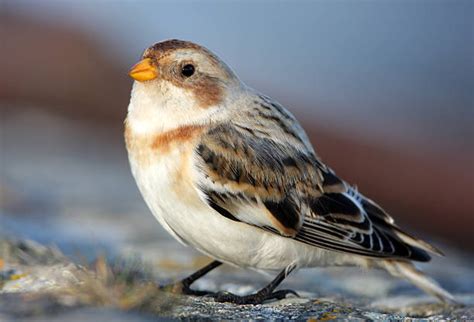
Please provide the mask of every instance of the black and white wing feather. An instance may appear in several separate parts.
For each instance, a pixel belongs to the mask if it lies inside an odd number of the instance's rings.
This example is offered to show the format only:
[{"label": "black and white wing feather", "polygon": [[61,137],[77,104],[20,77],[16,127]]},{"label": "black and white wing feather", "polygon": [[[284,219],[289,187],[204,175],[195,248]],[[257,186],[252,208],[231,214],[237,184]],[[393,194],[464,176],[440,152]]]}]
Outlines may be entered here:
[{"label": "black and white wing feather", "polygon": [[203,174],[198,184],[209,205],[223,216],[320,248],[372,257],[387,258],[403,258],[420,261],[429,261],[428,252],[440,254],[434,247],[403,232],[395,225],[393,219],[376,204],[362,195],[355,189],[336,176],[334,172],[319,160],[312,149],[306,136],[297,122],[283,107],[262,95],[247,110],[240,112],[248,114],[227,123],[211,127],[203,137],[196,150],[198,162]]}]

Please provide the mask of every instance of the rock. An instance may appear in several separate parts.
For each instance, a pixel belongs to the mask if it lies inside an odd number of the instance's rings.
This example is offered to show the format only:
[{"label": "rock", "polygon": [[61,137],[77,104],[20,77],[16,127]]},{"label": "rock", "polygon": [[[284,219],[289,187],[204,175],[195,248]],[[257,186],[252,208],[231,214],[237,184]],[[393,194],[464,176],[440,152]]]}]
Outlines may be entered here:
[{"label": "rock", "polygon": [[15,264],[31,266],[36,265],[48,265],[60,263],[65,263],[69,261],[56,246],[50,246],[48,247],[31,240],[18,240],[6,239],[4,240],[0,240],[0,258],[2,258],[5,263]]},{"label": "rock", "polygon": [[15,272],[10,275],[9,279],[0,290],[0,293],[21,293],[42,292],[51,291],[57,288],[61,288],[70,285],[70,283],[80,283],[76,276],[79,271],[79,269],[77,265],[71,263],[67,264],[57,264],[49,266],[40,266],[36,265],[30,266],[16,266],[14,270],[9,270]]},{"label": "rock", "polygon": [[[466,306],[446,305],[424,295],[412,295],[401,287],[402,282],[388,278],[381,272],[375,271],[368,275],[349,274],[350,269],[334,270],[331,274],[335,280],[328,284],[327,274],[320,272],[303,272],[293,278],[292,285],[302,289],[296,289],[301,297],[292,297],[259,305],[247,305],[239,306],[228,303],[217,303],[211,298],[174,295],[160,291],[154,280],[153,273],[142,263],[135,259],[118,261],[110,263],[100,256],[91,267],[86,268],[71,262],[54,247],[47,247],[34,242],[5,240],[0,242],[3,250],[8,249],[9,259],[2,269],[4,284],[0,291],[0,316],[1,320],[42,318],[54,321],[70,321],[93,318],[97,320],[105,319],[147,321],[154,317],[188,319],[296,319],[317,320],[340,319],[401,319],[405,317],[443,319],[472,319],[474,315],[474,294],[457,294],[457,299],[463,302]],[[204,277],[195,287],[216,290],[224,289],[239,294],[254,292],[262,282],[258,276],[243,270],[219,270],[211,277]],[[322,297],[303,290],[317,286],[308,284],[308,280],[327,288],[326,293],[331,295]],[[372,285],[369,289],[353,287],[357,285]]]}]

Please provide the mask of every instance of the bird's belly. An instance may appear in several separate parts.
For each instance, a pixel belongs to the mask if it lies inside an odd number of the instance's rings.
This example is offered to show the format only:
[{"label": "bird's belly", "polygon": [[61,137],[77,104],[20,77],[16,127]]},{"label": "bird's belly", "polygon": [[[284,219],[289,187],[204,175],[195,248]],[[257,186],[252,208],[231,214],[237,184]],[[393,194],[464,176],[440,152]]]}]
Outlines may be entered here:
[{"label": "bird's belly", "polygon": [[193,180],[193,172],[191,160],[184,159],[183,153],[171,153],[165,156],[158,157],[146,167],[139,164],[130,156],[132,171],[142,195],[153,214],[165,229],[173,236],[184,244],[188,244],[207,255],[224,262],[238,266],[264,270],[280,270],[291,264],[295,263],[300,267],[325,266],[338,264],[338,254],[305,244],[261,229],[242,222],[234,221],[223,216],[211,208],[200,196]]}]

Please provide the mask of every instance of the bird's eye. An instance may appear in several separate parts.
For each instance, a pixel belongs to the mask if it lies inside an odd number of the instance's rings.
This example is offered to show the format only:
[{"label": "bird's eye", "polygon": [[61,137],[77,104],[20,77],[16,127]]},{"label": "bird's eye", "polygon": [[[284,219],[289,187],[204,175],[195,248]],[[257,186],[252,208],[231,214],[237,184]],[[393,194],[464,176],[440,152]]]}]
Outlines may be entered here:
[{"label": "bird's eye", "polygon": [[181,74],[186,77],[189,77],[193,75],[195,71],[195,69],[194,65],[191,64],[187,64],[183,66],[181,70]]}]

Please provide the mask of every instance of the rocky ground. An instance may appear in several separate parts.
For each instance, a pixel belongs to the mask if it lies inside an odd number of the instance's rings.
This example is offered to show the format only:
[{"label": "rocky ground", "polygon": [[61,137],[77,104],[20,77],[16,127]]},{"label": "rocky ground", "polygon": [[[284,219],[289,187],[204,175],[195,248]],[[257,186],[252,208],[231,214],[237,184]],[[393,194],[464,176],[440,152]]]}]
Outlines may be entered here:
[{"label": "rocky ground", "polygon": [[[474,315],[474,296],[467,291],[472,288],[473,273],[466,266],[463,270],[457,265],[452,267],[457,272],[447,284],[440,272],[432,271],[433,275],[444,281],[464,305],[443,305],[421,294],[405,283],[388,278],[380,272],[363,273],[346,269],[329,273],[320,272],[301,272],[286,285],[297,290],[301,297],[293,297],[260,305],[237,306],[232,304],[214,302],[211,298],[202,298],[175,295],[160,291],[157,284],[171,279],[160,277],[155,270],[173,277],[178,272],[184,274],[191,269],[169,261],[153,267],[136,260],[113,260],[100,257],[90,264],[73,263],[55,247],[47,247],[31,241],[2,240],[0,244],[2,263],[0,282],[0,320],[9,321],[35,319],[43,319],[60,321],[94,319],[129,320],[146,321],[157,317],[166,318],[257,319],[263,318],[282,319],[327,319],[346,318],[379,319],[421,318],[440,319],[472,319]],[[210,290],[225,289],[240,294],[254,291],[263,280],[249,272],[240,272],[230,269],[223,269],[197,283],[197,287]],[[472,284],[466,287],[465,282]]]},{"label": "rocky ground", "polygon": [[[395,279],[380,271],[367,271],[351,268],[301,270],[284,282],[283,287],[296,290],[300,296],[258,305],[238,306],[215,302],[211,299],[172,295],[160,291],[157,286],[184,277],[210,260],[171,239],[159,226],[145,207],[130,176],[123,146],[116,143],[116,133],[88,131],[76,123],[33,113],[11,117],[1,127],[13,140],[3,139],[0,182],[0,321],[38,320],[59,321],[95,320],[140,321],[154,320],[158,317],[232,319],[327,319],[344,318],[383,319],[416,318],[449,319],[474,319],[474,255],[457,250],[445,242],[435,241],[448,255],[420,266],[455,295],[465,306],[446,306],[427,296],[406,282]],[[252,272],[223,266],[196,283],[195,288],[211,290],[225,290],[240,294],[256,291],[272,278]]]}]

